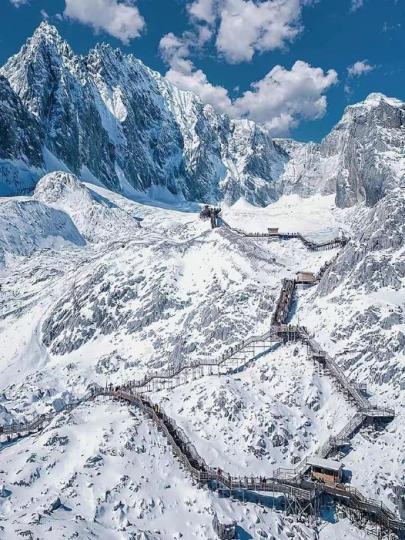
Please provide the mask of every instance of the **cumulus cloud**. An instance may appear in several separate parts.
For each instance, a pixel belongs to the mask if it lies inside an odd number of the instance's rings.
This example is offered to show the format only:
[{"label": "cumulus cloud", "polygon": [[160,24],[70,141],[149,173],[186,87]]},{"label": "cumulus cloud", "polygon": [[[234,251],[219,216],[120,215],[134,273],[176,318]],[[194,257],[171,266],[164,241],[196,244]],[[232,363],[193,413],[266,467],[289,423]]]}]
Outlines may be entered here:
[{"label": "cumulus cloud", "polygon": [[191,16],[197,20],[205,22],[210,24],[215,22],[216,16],[216,12],[217,0],[195,0],[190,4],[188,6],[188,10]]},{"label": "cumulus cloud", "polygon": [[199,96],[204,103],[208,103],[214,106],[217,110],[231,114],[232,104],[226,89],[220,86],[216,86],[210,83],[202,70],[196,69],[192,61],[188,58],[191,45],[191,36],[186,35],[182,39],[177,37],[173,34],[169,33],[162,38],[160,42],[160,49],[163,59],[168,63],[170,67],[166,74],[166,78],[171,82],[183,90],[190,91]]},{"label": "cumulus cloud", "polygon": [[119,0],[65,0],[65,5],[64,16],[70,19],[75,20],[92,27],[97,31],[102,30],[122,41],[124,44],[128,44],[130,40],[139,36],[145,24],[144,20],[139,11],[132,1],[128,0],[120,2]]},{"label": "cumulus cloud", "polygon": [[376,68],[376,66],[369,63],[368,60],[361,60],[357,61],[352,65],[347,68],[347,70],[349,78],[359,77],[372,71]]},{"label": "cumulus cloud", "polygon": [[350,9],[351,12],[355,12],[356,11],[362,7],[363,7],[364,1],[365,0],[351,0],[351,4]]},{"label": "cumulus cloud", "polygon": [[193,92],[199,96],[203,102],[213,105],[219,112],[226,113],[235,118],[248,118],[266,126],[273,135],[286,134],[303,120],[313,120],[321,117],[326,113],[327,102],[325,92],[337,82],[337,73],[333,69],[325,72],[320,68],[316,68],[303,61],[297,61],[290,70],[278,65],[273,68],[263,79],[252,84],[250,89],[234,100],[232,100],[227,89],[219,85],[213,85],[202,70],[197,68],[189,58],[191,43],[188,39],[181,39],[172,34],[167,34],[161,41],[160,46],[161,54],[169,65],[169,69],[166,74],[166,78],[181,89]]},{"label": "cumulus cloud", "polygon": [[256,51],[263,52],[283,47],[288,42],[293,40],[302,29],[300,22],[301,9],[302,3],[298,0],[270,0],[258,3],[251,0],[226,0],[220,12],[220,22],[216,42],[217,49],[229,62],[234,63],[244,61],[250,61]]},{"label": "cumulus cloud", "polygon": [[10,1],[15,7],[19,7],[25,4],[28,4],[29,0],[10,0]]},{"label": "cumulus cloud", "polygon": [[217,50],[228,62],[233,63],[251,60],[255,52],[263,52],[285,47],[287,43],[292,41],[302,31],[301,16],[303,6],[311,4],[314,0],[193,0],[187,7],[192,20],[197,25],[204,25],[209,27],[212,34],[216,36],[215,43]]},{"label": "cumulus cloud", "polygon": [[286,133],[304,119],[311,120],[321,118],[325,114],[327,106],[327,100],[324,94],[338,79],[336,71],[332,69],[326,72],[320,68],[316,68],[303,61],[296,61],[290,70],[277,65],[261,80],[252,84],[251,89],[234,101],[233,107],[238,116],[243,116],[264,124],[274,133]]}]

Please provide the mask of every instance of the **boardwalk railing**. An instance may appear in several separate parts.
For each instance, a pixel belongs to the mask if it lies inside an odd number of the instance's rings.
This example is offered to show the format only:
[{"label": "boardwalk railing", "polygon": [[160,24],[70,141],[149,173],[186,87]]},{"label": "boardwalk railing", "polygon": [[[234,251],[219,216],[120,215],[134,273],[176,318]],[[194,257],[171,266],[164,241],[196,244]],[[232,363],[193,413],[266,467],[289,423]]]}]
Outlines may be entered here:
[{"label": "boardwalk railing", "polygon": [[301,241],[308,249],[312,251],[329,250],[345,246],[348,243],[349,239],[345,237],[340,237],[329,241],[318,243],[308,239],[298,232],[280,233],[249,233],[238,228],[232,227],[221,218],[221,223],[227,227],[230,230],[239,235],[247,238],[262,239],[277,239],[282,240],[297,239]]},{"label": "boardwalk railing", "polygon": [[[176,425],[173,419],[169,418],[161,407],[153,404],[146,396],[136,394],[120,388],[93,388],[90,394],[84,398],[66,406],[65,410],[69,410],[86,401],[94,400],[99,396],[107,396],[126,401],[139,407],[154,422],[158,429],[164,434],[174,453],[187,471],[201,484],[205,484],[211,489],[217,489],[220,485],[230,490],[248,490],[258,492],[270,492],[283,494],[284,496],[303,501],[311,501],[324,493],[371,518],[376,518],[387,528],[396,533],[401,533],[405,531],[405,523],[400,520],[382,503],[373,499],[366,498],[358,490],[348,486],[321,484],[317,484],[298,475],[295,470],[291,471],[278,469],[272,477],[251,476],[237,477],[227,474],[218,468],[208,466],[184,434]],[[42,416],[40,422],[35,421],[14,426],[18,433],[40,430],[45,426],[45,416],[49,423],[59,412]]]},{"label": "boardwalk railing", "polygon": [[171,368],[165,371],[148,372],[142,379],[128,382],[125,386],[135,389],[139,392],[157,391],[162,389],[173,388],[190,381],[207,375],[220,374],[225,374],[239,368],[269,348],[276,342],[289,339],[298,332],[299,326],[280,324],[282,325],[273,326],[264,334],[250,337],[226,349],[220,357],[216,358],[203,359],[175,368]]}]

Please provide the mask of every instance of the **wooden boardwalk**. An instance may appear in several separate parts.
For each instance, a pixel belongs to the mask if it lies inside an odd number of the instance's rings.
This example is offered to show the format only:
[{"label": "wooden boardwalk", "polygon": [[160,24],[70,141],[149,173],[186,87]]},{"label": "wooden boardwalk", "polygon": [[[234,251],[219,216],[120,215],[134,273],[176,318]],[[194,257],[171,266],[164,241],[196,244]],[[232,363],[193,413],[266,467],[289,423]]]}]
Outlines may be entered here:
[{"label": "wooden boardwalk", "polygon": [[[187,471],[200,485],[205,485],[211,490],[226,489],[230,492],[245,491],[283,496],[285,500],[285,506],[299,514],[304,513],[317,514],[317,510],[322,503],[322,497],[327,495],[336,501],[365,515],[369,519],[376,521],[386,529],[393,532],[399,536],[405,534],[405,523],[396,517],[384,504],[379,501],[363,496],[359,490],[345,485],[332,485],[315,483],[301,474],[279,470],[271,477],[257,476],[233,476],[216,467],[210,467],[198,453],[190,441],[186,439],[184,432],[177,427],[173,419],[166,415],[161,407],[153,404],[147,396],[138,394],[118,388],[94,388],[90,394],[83,399],[68,405],[64,410],[71,410],[75,407],[103,396],[121,400],[137,407],[150,418],[157,428],[165,437],[175,456]],[[40,431],[54,419],[59,413],[55,412],[35,421],[17,425],[7,430],[8,434],[15,432],[20,435]]]},{"label": "wooden boardwalk", "polygon": [[258,240],[262,239],[267,240],[286,240],[297,239],[301,241],[306,248],[312,251],[316,251],[329,250],[343,247],[348,243],[349,239],[345,237],[336,238],[329,241],[318,243],[311,240],[305,237],[299,232],[273,233],[249,233],[240,229],[232,227],[222,219],[219,219],[220,223],[230,230],[237,234],[246,238],[250,238]]},{"label": "wooden boardwalk", "polygon": [[[185,435],[162,409],[151,402],[145,393],[177,386],[206,375],[221,375],[239,369],[271,348],[275,342],[300,341],[307,345],[310,357],[326,369],[337,385],[356,406],[357,411],[340,432],[330,437],[327,442],[318,449],[316,456],[325,458],[350,443],[351,439],[366,422],[389,421],[396,415],[393,410],[371,406],[355,384],[350,381],[338,365],[319,345],[304,327],[287,324],[297,284],[296,280],[284,279],[272,317],[270,330],[262,335],[252,336],[229,348],[217,359],[208,358],[176,369],[147,373],[142,380],[129,382],[121,387],[95,388],[85,397],[67,405],[63,410],[68,411],[86,402],[93,401],[100,396],[122,400],[141,409],[154,423],[159,431],[163,433],[177,458],[194,479],[201,485],[205,485],[212,489],[226,489],[231,492],[248,491],[263,493],[282,494],[288,508],[297,513],[308,512],[316,516],[323,498],[327,496],[377,523],[383,528],[396,534],[400,537],[405,537],[405,523],[399,519],[381,502],[365,497],[356,489],[346,485],[331,485],[315,483],[307,478],[307,457],[293,469],[278,469],[271,477],[251,476],[235,477],[217,468],[208,466]],[[0,426],[0,437],[12,438],[38,432],[48,425],[59,413],[55,412],[39,416],[31,421]],[[301,235],[292,233],[288,235],[277,235],[278,239],[298,238],[311,250],[329,249],[345,245],[347,239],[338,239],[332,242],[316,244],[307,240]],[[251,235],[232,229],[235,233],[254,238],[262,238],[275,235]],[[330,263],[322,268],[318,277],[325,272]]]}]

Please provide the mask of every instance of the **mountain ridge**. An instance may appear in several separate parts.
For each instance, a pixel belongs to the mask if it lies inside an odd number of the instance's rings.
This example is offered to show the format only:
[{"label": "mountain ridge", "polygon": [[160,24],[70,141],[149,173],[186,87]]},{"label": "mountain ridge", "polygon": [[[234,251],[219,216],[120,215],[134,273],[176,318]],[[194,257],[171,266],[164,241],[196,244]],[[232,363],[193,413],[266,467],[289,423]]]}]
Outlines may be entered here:
[{"label": "mountain ridge", "polygon": [[297,193],[302,196],[336,193],[337,206],[346,207],[362,202],[372,206],[389,191],[402,183],[405,175],[405,105],[398,100],[374,93],[361,103],[347,106],[341,120],[320,143],[299,143],[290,139],[273,139],[265,128],[247,119],[232,119],[216,111],[193,94],[179,89],[133,56],[105,44],[98,44],[84,56],[77,56],[55,27],[44,21],[18,53],[10,58],[0,71],[9,84],[9,99],[18,104],[13,121],[17,123],[22,107],[33,136],[42,148],[43,156],[30,156],[16,148],[6,155],[1,149],[7,142],[4,125],[11,120],[0,105],[0,158],[7,161],[7,169],[2,161],[2,194],[16,194],[33,189],[41,175],[61,167],[87,180],[96,179],[110,189],[122,193],[127,187],[144,193],[158,185],[185,200],[234,203],[241,197],[254,205],[265,206],[285,194]]}]

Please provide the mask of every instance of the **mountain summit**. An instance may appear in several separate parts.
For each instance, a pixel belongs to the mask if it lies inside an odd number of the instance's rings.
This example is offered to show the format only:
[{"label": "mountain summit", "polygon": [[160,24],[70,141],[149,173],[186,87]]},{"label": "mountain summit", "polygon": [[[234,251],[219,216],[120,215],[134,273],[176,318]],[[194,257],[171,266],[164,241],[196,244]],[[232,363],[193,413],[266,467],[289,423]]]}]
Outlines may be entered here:
[{"label": "mountain summit", "polygon": [[[284,193],[299,193],[305,196],[318,192],[335,193],[338,206],[349,206],[362,201],[373,206],[386,192],[402,182],[405,167],[404,154],[404,103],[373,93],[363,103],[348,107],[341,121],[320,144],[304,144],[286,140],[273,140],[266,129],[248,120],[235,120],[219,113],[190,92],[181,91],[137,59],[105,44],[98,45],[84,57],[75,55],[68,43],[62,39],[55,27],[44,21],[19,52],[0,69],[7,103],[19,103],[18,108],[0,104],[0,168],[2,172],[1,191],[6,195],[31,190],[44,172],[61,169],[72,172],[85,180],[100,182],[114,191],[136,190],[145,192],[155,187],[189,200],[233,203],[241,197],[256,205],[265,205],[276,200]],[[6,127],[11,124],[16,126],[13,145]]]}]

